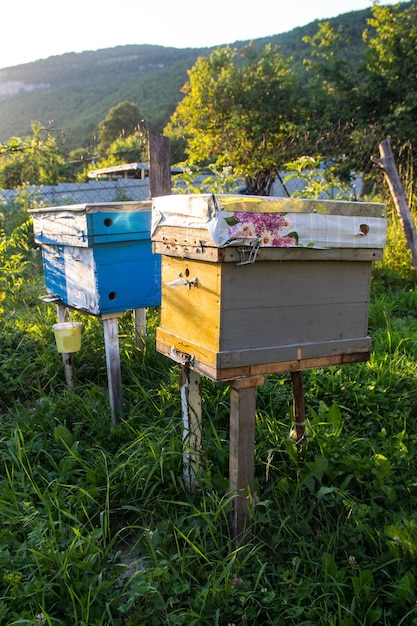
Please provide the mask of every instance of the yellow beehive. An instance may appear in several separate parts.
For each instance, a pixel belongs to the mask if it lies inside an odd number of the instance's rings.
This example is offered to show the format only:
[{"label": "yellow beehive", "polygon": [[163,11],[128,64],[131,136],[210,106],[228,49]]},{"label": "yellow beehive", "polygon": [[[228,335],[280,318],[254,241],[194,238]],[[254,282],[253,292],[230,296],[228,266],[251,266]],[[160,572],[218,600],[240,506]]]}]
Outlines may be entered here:
[{"label": "yellow beehive", "polygon": [[152,251],[162,255],[162,284],[161,321],[157,333],[157,350],[180,362],[190,362],[193,369],[215,380],[229,380],[241,377],[367,360],[372,345],[368,332],[368,310],[372,261],[382,258],[386,228],[384,205],[373,203],[331,202],[239,196],[217,196],[201,194],[192,196],[169,196],[153,199]]}]

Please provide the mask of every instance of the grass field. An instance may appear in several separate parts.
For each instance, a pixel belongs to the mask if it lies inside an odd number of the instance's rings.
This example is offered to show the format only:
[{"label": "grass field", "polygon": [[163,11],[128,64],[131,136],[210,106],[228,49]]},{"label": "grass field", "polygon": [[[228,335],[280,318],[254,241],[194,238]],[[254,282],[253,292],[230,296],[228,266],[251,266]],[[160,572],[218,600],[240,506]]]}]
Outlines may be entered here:
[{"label": "grass field", "polygon": [[120,343],[125,412],[117,426],[111,425],[101,321],[74,312],[74,318],[83,322],[83,347],[75,356],[75,389],[65,387],[61,358],[56,350],[51,326],[56,320],[55,308],[38,299],[44,290],[40,251],[34,248],[30,221],[22,222],[24,210],[5,212],[0,251],[1,330],[0,346],[0,625],[100,626],[181,625],[411,626],[417,624],[416,565],[417,541],[417,296],[415,281],[397,221],[391,218],[385,260],[374,267],[368,329],[373,339],[373,351],[369,362],[342,367],[308,371],[304,376],[308,442],[299,450],[288,436],[291,426],[291,381],[288,375],[270,375],[258,392],[256,436],[256,489],[259,501],[252,514],[252,536],[245,545],[235,546],[229,528],[228,459],[229,395],[227,386],[203,380],[203,463],[199,490],[191,496],[185,488],[182,471],[182,430],[177,365],[155,351],[154,343],[159,311],[148,310],[148,339],[143,351],[135,347],[131,314],[127,313],[120,320]]}]

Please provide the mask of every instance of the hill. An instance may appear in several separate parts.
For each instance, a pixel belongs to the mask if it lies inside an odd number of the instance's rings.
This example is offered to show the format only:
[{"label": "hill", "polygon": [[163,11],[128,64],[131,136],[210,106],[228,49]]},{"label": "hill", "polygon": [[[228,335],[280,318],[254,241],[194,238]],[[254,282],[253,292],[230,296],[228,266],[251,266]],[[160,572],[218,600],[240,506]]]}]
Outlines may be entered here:
[{"label": "hill", "polygon": [[[31,121],[38,121],[46,125],[52,120],[55,128],[65,132],[65,153],[74,148],[93,146],[95,130],[110,108],[121,101],[126,100],[136,103],[153,133],[160,133],[182,97],[181,89],[187,78],[187,70],[193,66],[198,56],[207,56],[214,48],[191,48],[183,49],[149,45],[131,45],[78,53],[69,53],[26,64],[0,70],[0,141],[6,141],[15,135],[19,137],[31,134]],[[255,44],[262,47],[269,43],[278,44],[286,57],[293,57],[294,67],[298,73],[303,71],[302,60],[308,53],[308,46],[302,41],[303,37],[317,32],[319,21],[317,20],[303,27],[298,27],[289,32],[265,38],[255,40]],[[335,27],[349,33],[352,42],[347,54],[360,55],[363,51],[361,34],[372,9],[367,9],[343,14],[328,21]],[[240,41],[229,44],[238,47],[245,45],[248,41]]]}]

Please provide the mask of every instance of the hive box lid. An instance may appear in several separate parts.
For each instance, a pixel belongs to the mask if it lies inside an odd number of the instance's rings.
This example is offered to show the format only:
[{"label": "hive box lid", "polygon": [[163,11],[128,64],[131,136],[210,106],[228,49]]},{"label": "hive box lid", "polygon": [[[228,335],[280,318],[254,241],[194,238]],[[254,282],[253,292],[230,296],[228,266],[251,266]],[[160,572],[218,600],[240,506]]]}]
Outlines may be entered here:
[{"label": "hive box lid", "polygon": [[256,244],[261,247],[276,248],[307,247],[319,249],[340,248],[360,248],[383,249],[386,241],[386,227],[385,204],[377,203],[287,198],[225,194],[186,194],[155,197],[152,201],[152,218],[151,235],[152,241],[163,241],[167,243],[171,238],[181,245],[181,235],[186,238],[190,228],[195,233],[200,231],[205,246],[221,247]]},{"label": "hive box lid", "polygon": [[151,202],[146,200],[141,202],[126,202],[83,204],[40,208],[31,211],[33,222],[35,241],[41,244],[56,244],[80,247],[90,247],[97,244],[146,239],[150,240],[151,218]]}]

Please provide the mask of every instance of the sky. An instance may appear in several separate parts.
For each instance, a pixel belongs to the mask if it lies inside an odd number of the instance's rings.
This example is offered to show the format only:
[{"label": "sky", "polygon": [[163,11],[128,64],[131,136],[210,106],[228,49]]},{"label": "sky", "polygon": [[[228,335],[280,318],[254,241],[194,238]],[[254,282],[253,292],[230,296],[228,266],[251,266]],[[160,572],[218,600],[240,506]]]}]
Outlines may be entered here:
[{"label": "sky", "polygon": [[[5,68],[71,52],[80,52],[133,44],[149,44],[180,48],[195,48],[231,44],[239,40],[249,40],[287,32],[298,26],[303,26],[317,19],[327,19],[347,12],[370,8],[373,0],[256,0],[247,4],[242,0],[210,0],[202,3],[197,0],[124,0],[120,1],[98,0],[72,0],[63,3],[57,0],[4,0],[0,12],[0,68]],[[381,0],[380,5],[394,5],[397,0]]]}]

